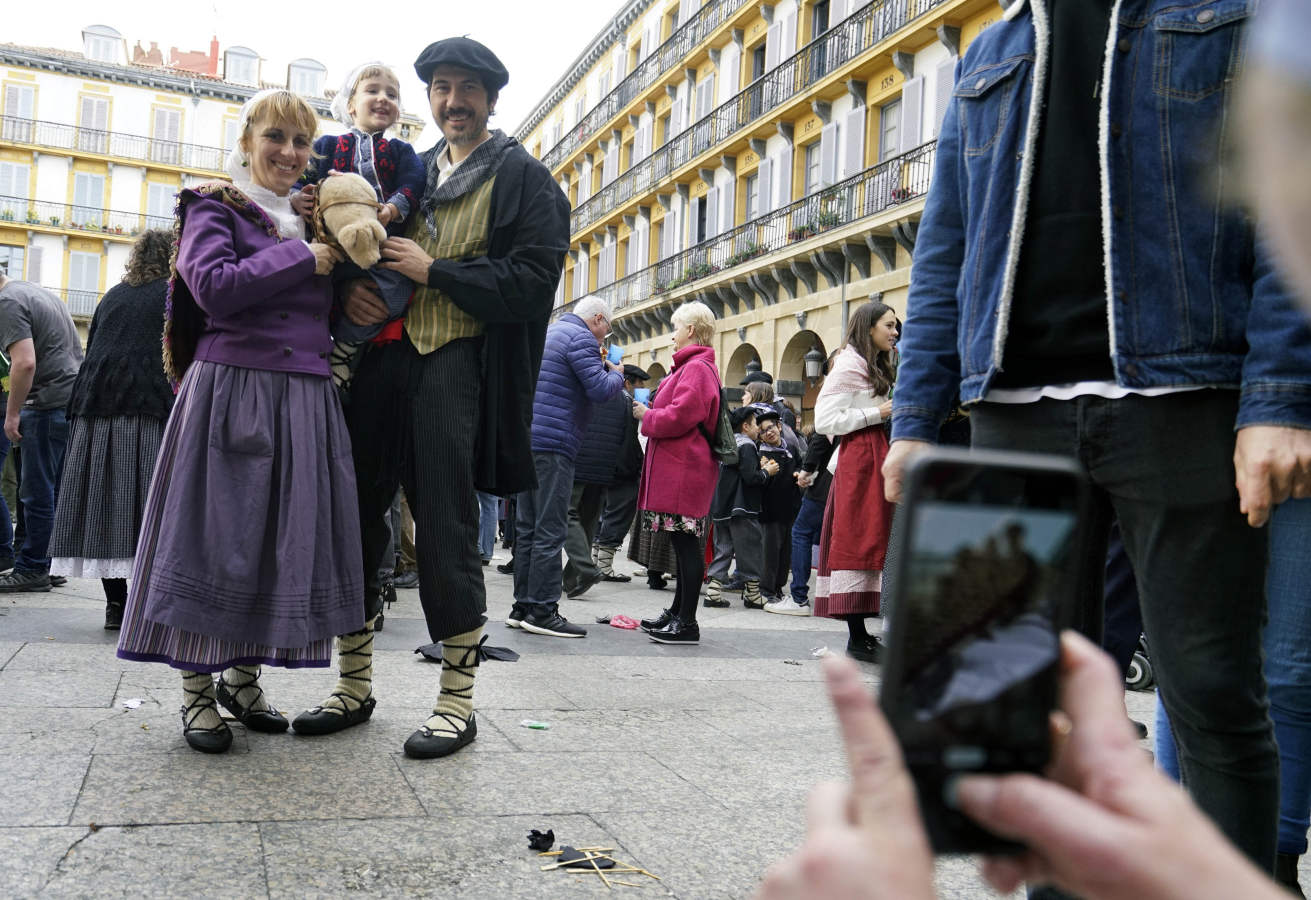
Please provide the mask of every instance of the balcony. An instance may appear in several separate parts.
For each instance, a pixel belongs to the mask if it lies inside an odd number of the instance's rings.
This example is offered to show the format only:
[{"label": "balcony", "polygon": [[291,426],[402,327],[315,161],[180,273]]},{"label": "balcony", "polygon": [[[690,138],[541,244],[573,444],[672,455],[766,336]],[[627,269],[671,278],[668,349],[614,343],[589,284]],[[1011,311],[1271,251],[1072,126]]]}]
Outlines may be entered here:
[{"label": "balcony", "polygon": [[753,122],[797,96],[840,67],[882,42],[892,33],[948,0],[882,0],[869,5],[832,27],[814,41],[671,140],[574,209],[571,216],[571,234],[578,235],[631,200],[641,197],[667,182],[673,173],[703,154],[735,136]]},{"label": "balcony", "polygon": [[11,226],[43,231],[92,233],[101,237],[118,240],[131,240],[145,229],[159,227],[172,227],[173,217],[150,216],[137,212],[115,211],[92,207],[7,196],[0,196],[0,227]]},{"label": "balcony", "polygon": [[0,142],[79,153],[146,161],[199,172],[221,172],[227,153],[219,148],[156,139],[143,136],[91,129],[66,124],[0,115]]},{"label": "balcony", "polygon": [[[839,229],[924,197],[929,185],[936,156],[936,140],[894,158],[672,256],[592,292],[607,301],[618,318],[626,310],[652,298],[683,293],[686,287],[759,258],[803,244],[825,233]],[[556,310],[556,316],[571,309],[572,302]]]},{"label": "balcony", "polygon": [[573,153],[599,132],[605,124],[619,114],[666,73],[677,66],[720,25],[740,9],[752,4],[755,0],[714,0],[704,6],[646,58],[560,139],[557,144],[542,156],[541,161],[553,171]]},{"label": "balcony", "polygon": [[95,309],[103,295],[101,292],[42,286],[42,289],[61,298],[67,305],[71,315],[77,318],[90,318],[94,315]]}]

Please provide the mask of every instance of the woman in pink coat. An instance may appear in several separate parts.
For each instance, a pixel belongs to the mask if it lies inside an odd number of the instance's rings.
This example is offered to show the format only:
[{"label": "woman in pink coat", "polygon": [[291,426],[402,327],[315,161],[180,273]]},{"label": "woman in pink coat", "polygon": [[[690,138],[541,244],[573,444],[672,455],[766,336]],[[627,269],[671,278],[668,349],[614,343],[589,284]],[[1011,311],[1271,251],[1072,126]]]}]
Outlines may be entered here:
[{"label": "woman in pink coat", "polygon": [[670,644],[699,644],[699,628],[695,619],[704,572],[704,542],[708,526],[708,515],[720,468],[710,451],[710,440],[716,429],[722,385],[710,343],[714,334],[714,317],[709,308],[700,302],[684,303],[673,315],[673,368],[662,381],[651,409],[634,402],[633,412],[648,439],[639,496],[640,527],[668,532],[677,562],[678,587],[673,604],[656,619],[642,622],[653,641]]}]

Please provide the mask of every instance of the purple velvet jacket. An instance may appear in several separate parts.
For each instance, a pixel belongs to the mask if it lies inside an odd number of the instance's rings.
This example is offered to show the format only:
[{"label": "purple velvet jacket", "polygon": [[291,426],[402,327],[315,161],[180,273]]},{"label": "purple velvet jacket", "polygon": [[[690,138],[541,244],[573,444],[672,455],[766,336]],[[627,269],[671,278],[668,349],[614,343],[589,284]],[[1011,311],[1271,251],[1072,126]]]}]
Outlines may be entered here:
[{"label": "purple velvet jacket", "polygon": [[175,269],[204,314],[204,325],[197,342],[194,358],[246,368],[328,376],[331,342],[327,319],[333,296],[330,277],[314,275],[315,258],[304,241],[279,239],[225,203],[220,196],[184,191],[186,210]]}]

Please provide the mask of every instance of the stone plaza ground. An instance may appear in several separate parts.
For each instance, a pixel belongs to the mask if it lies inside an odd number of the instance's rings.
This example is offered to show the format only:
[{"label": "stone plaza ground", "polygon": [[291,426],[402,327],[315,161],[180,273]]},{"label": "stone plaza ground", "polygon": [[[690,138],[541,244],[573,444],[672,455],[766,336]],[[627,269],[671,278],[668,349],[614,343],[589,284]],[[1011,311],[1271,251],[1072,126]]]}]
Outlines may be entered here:
[{"label": "stone plaza ground", "polygon": [[[236,724],[229,754],[209,757],[188,749],[180,733],[180,678],[165,666],[124,662],[114,655],[116,635],[104,631],[100,582],[76,580],[49,593],[0,596],[0,897],[313,897],[552,898],[629,893],[638,897],[749,898],[766,868],[800,844],[806,793],[818,779],[845,777],[845,761],[814,650],[846,646],[841,622],[773,615],[744,609],[702,610],[699,648],[658,646],[641,634],[594,623],[599,615],[654,616],[673,594],[648,590],[644,582],[599,585],[579,600],[562,602],[562,613],[590,629],[585,640],[546,638],[503,627],[511,601],[511,579],[490,567],[487,573],[490,643],[519,651],[519,662],[485,661],[475,691],[479,734],[474,745],[445,760],[414,761],[401,754],[402,741],[426,717],[437,692],[438,666],[413,652],[428,641],[416,591],[402,591],[376,643],[376,712],[369,723],[337,735],[317,738],[253,733]],[[662,879],[608,889],[596,876],[539,871],[545,861],[527,848],[526,835],[530,829],[553,829],[560,843],[606,847]],[[335,680],[335,670],[265,670],[271,701],[290,716],[324,698]],[[945,860],[939,865],[938,893],[954,898],[990,896],[968,860]],[[1130,694],[1130,713],[1150,722],[1152,695]],[[548,722],[549,731],[522,727],[524,719]],[[871,689],[878,683],[877,666],[864,666]]]}]

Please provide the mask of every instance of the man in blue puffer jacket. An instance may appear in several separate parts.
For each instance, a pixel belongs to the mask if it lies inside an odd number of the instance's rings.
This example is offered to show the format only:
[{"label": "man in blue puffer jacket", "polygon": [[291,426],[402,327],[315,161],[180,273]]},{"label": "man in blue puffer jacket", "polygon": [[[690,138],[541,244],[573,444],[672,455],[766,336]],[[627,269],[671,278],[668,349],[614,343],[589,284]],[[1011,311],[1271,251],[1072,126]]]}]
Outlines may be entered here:
[{"label": "man in blue puffer jacket", "polygon": [[622,368],[604,359],[601,343],[609,331],[611,311],[602,299],[587,295],[549,327],[534,399],[531,446],[538,487],[518,495],[514,581],[514,606],[505,624],[539,634],[562,637],[584,637],[587,630],[568,622],[558,611],[562,580],[561,552],[567,535],[569,509],[577,454],[592,414],[592,407],[616,395],[623,387]]}]

